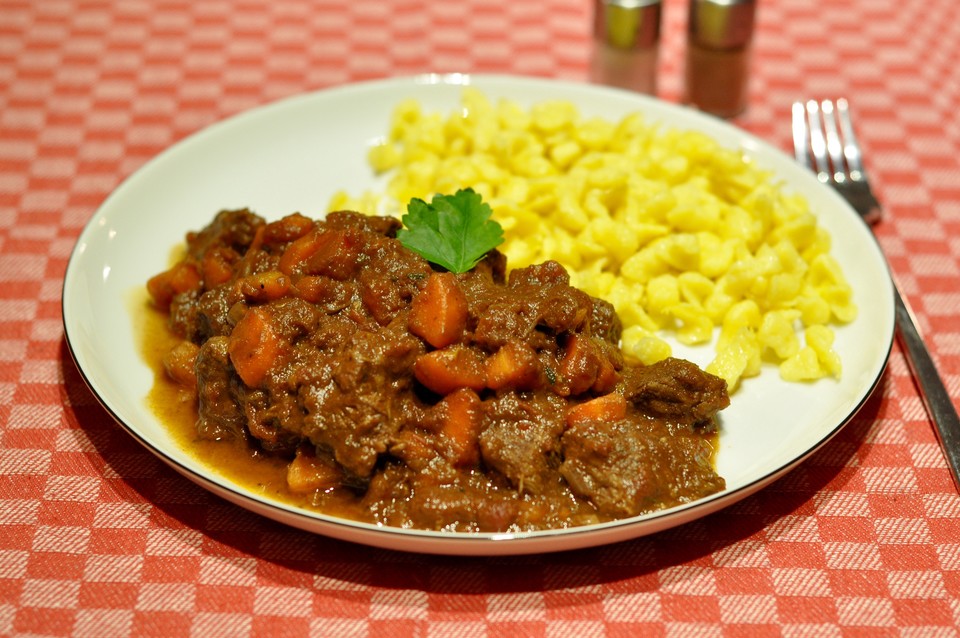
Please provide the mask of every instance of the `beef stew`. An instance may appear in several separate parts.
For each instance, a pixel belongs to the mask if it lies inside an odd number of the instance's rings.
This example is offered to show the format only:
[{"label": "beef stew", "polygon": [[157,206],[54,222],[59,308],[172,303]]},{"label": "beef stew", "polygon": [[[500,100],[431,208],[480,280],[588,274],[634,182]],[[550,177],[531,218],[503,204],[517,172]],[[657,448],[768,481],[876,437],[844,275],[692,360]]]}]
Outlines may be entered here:
[{"label": "beef stew", "polygon": [[184,258],[146,284],[155,305],[164,312],[176,343],[162,359],[168,381],[196,395],[196,438],[245,448],[286,466],[286,495],[306,506],[372,523],[407,528],[469,532],[525,531],[568,527],[639,515],[704,497],[725,488],[714,468],[718,412],[729,404],[725,382],[686,361],[672,358],[650,366],[628,364],[618,348],[620,325],[612,306],[571,286],[566,270],[554,261],[508,271],[504,257],[494,249],[469,272],[454,274],[432,264],[397,241],[398,220],[340,210],[315,221],[296,213],[270,223],[248,210],[221,211],[204,229],[187,234]]}]

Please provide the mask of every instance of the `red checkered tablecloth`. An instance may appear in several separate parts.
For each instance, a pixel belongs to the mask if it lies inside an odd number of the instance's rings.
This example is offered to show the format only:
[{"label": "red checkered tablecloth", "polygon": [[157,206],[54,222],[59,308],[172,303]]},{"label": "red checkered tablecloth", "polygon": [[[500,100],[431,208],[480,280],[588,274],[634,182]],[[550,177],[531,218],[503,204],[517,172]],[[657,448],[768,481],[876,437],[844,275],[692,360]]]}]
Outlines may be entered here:
[{"label": "red checkered tablecloth", "polygon": [[[116,425],[85,386],[65,347],[60,310],[63,272],[77,236],[103,199],[128,175],[170,144],[226,116],[282,97],[359,80],[428,72],[494,72],[586,80],[591,12],[588,0],[195,0],[0,0],[0,635],[21,636],[632,636],[637,635],[956,636],[960,620],[960,502],[899,347],[873,398],[836,438],[786,477],[730,508],[679,528],[618,545],[554,554],[504,558],[433,557],[366,548],[285,527],[221,500],[173,472]],[[960,401],[960,5],[956,0],[760,0],[749,109],[736,123],[786,150],[790,149],[789,110],[795,98],[849,96],[874,180],[888,214],[876,233],[914,309],[955,403]],[[659,83],[662,98],[678,101],[683,70],[685,1],[668,0],[665,9]]]}]

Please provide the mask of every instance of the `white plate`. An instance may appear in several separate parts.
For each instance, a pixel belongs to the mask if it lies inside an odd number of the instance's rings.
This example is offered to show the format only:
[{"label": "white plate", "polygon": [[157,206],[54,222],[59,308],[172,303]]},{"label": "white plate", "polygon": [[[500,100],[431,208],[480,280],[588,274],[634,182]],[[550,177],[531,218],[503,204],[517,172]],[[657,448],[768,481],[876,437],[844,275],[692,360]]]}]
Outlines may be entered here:
[{"label": "white plate", "polygon": [[[894,309],[888,268],[871,233],[844,201],[783,153],[739,129],[694,111],[627,92],[575,83],[518,77],[453,75],[406,78],[356,84],[291,98],[235,116],[200,132],[161,153],[117,188],[97,211],[80,236],[67,267],[62,298],[66,340],[80,372],[102,404],[128,432],[183,475],[236,504],[292,526],[333,537],[386,548],[446,554],[491,555],[532,553],[594,546],[642,536],[705,516],[757,491],[801,462],[839,431],[860,408],[878,382],[892,346]],[[459,105],[463,84],[475,85],[491,98],[506,97],[527,106],[546,99],[571,99],[583,114],[616,119],[634,110],[674,128],[701,130],[728,147],[740,149],[782,180],[788,189],[804,194],[834,239],[835,253],[852,285],[860,311],[858,320],[837,330],[836,348],[844,361],[843,379],[806,385],[783,383],[774,367],[746,383],[723,414],[718,470],[728,483],[725,491],[688,505],[641,517],[574,529],[520,534],[454,534],[384,528],[321,515],[267,500],[217,475],[178,447],[144,401],[152,382],[151,372],[141,359],[127,302],[129,294],[166,266],[171,247],[181,242],[186,231],[204,226],[219,209],[248,207],[270,219],[296,211],[320,216],[336,189],[356,193],[378,185],[366,163],[367,146],[385,134],[392,109],[402,99],[416,97],[426,108],[446,113]],[[708,362],[712,351],[707,348],[680,352],[702,366]]]}]

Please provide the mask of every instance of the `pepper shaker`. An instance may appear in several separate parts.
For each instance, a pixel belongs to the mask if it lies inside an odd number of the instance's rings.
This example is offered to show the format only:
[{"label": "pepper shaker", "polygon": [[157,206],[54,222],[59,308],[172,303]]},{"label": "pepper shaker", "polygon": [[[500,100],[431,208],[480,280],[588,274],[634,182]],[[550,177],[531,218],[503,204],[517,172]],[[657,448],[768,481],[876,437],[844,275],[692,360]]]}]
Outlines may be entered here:
[{"label": "pepper shaker", "polygon": [[729,118],[739,114],[747,107],[750,55],[755,18],[755,0],[690,0],[685,75],[685,98],[686,102],[706,112],[725,118]]},{"label": "pepper shaker", "polygon": [[656,93],[656,72],[660,32],[661,0],[594,0],[594,47],[591,63],[591,79],[596,82],[648,94]]}]

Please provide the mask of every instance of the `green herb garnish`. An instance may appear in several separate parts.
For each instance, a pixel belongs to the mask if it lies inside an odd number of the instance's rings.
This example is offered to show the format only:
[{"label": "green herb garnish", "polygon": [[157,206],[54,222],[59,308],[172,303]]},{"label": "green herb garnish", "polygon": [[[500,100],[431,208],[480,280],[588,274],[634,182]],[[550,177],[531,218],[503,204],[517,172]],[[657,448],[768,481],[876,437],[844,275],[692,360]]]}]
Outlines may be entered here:
[{"label": "green herb garnish", "polygon": [[491,219],[492,213],[490,206],[483,202],[479,194],[469,188],[459,190],[453,195],[435,195],[429,204],[422,199],[414,198],[409,202],[406,213],[402,218],[404,227],[397,232],[397,237],[404,246],[430,261],[456,273],[466,272],[472,268],[490,251],[503,242],[503,228]]}]

